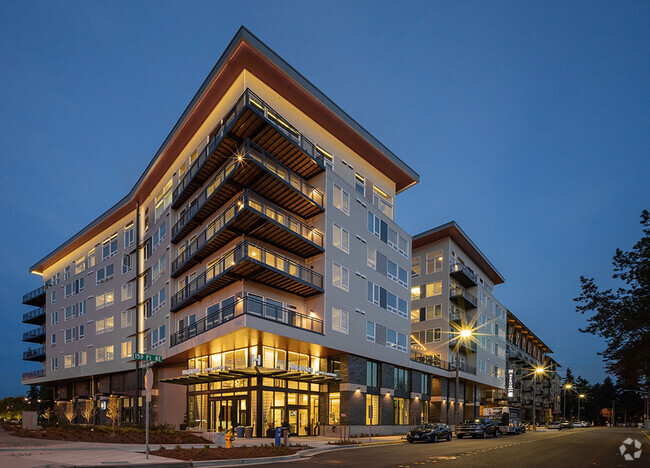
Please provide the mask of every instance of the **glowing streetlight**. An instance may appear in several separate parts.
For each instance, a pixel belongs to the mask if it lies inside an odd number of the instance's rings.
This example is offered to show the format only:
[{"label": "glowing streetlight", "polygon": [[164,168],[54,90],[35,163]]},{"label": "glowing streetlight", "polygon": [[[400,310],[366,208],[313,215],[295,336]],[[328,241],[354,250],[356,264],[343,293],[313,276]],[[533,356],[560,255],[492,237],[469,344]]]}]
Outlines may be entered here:
[{"label": "glowing streetlight", "polygon": [[[454,430],[458,431],[457,430],[458,424],[459,398],[459,387],[460,383],[459,372],[459,342],[456,345],[456,352],[455,375],[455,390],[454,413]],[[464,328],[458,332],[459,340],[467,340],[471,338],[473,334],[472,330],[469,328]]]},{"label": "glowing streetlight", "polygon": [[536,384],[538,374],[541,378],[545,371],[545,368],[538,365],[538,366],[533,369],[533,383],[534,387],[533,392],[533,430],[536,430]]},{"label": "glowing streetlight", "polygon": [[578,421],[580,421],[580,416],[581,400],[584,399],[585,399],[586,395],[581,393],[581,394],[578,395]]},{"label": "glowing streetlight", "polygon": [[571,390],[573,387],[571,383],[565,383],[563,387],[564,398],[563,399],[563,420],[566,420],[566,392],[567,390]]}]

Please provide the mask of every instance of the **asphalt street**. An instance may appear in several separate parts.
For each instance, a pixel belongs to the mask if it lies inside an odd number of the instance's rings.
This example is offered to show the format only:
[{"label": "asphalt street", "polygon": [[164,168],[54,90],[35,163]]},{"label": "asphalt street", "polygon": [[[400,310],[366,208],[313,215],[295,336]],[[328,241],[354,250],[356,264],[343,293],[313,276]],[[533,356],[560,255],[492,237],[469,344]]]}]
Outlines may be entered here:
[{"label": "asphalt street", "polygon": [[[340,450],[321,454],[311,458],[290,463],[291,467],[343,466],[362,467],[411,468],[434,465],[472,467],[542,467],[546,468],[581,467],[650,467],[650,439],[641,430],[632,428],[578,428],[569,430],[542,432],[530,432],[520,435],[502,435],[497,438],[460,440],[455,438],[451,441],[425,444],[398,444]],[[618,448],[629,438],[641,442],[641,457],[627,462]],[[636,450],[633,443],[625,452],[633,454]],[[287,463],[265,465],[278,467]]]}]

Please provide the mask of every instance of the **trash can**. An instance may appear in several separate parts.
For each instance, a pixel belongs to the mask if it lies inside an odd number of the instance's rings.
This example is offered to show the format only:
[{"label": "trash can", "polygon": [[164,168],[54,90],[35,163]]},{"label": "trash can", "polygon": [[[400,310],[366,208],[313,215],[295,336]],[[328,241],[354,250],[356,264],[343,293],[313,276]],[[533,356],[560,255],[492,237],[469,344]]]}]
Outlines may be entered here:
[{"label": "trash can", "polygon": [[276,427],[275,430],[275,445],[279,447],[280,446],[282,445],[282,427]]},{"label": "trash can", "polygon": [[242,438],[244,437],[245,427],[243,426],[239,426],[235,428],[237,438]]},{"label": "trash can", "polygon": [[253,436],[253,428],[252,426],[248,426],[246,427],[245,428],[245,432],[244,437],[247,438],[252,438]]}]

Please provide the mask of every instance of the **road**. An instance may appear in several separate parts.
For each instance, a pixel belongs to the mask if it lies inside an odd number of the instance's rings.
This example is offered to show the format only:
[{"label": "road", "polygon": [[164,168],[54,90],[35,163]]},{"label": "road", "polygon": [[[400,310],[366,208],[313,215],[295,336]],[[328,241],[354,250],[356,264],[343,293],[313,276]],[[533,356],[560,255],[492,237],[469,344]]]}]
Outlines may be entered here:
[{"label": "road", "polygon": [[[563,468],[588,467],[650,467],[650,439],[640,429],[626,428],[577,428],[563,431],[528,433],[515,436],[501,436],[497,438],[452,440],[435,444],[398,444],[357,448],[323,453],[312,458],[289,463],[291,468],[304,467],[315,468],[321,466],[343,466],[383,468],[416,468],[422,466],[496,467],[500,468],[517,467]],[[626,462],[618,449],[628,437],[639,441],[643,445],[640,459]],[[284,464],[269,464],[264,466],[288,467]]]}]

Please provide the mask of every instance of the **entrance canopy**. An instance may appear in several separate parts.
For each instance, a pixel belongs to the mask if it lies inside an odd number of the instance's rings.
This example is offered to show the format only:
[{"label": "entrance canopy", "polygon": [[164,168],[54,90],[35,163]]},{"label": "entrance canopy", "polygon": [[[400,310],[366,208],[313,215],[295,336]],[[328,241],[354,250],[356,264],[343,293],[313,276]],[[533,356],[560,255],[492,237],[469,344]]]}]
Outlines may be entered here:
[{"label": "entrance canopy", "polygon": [[223,369],[215,370],[207,369],[204,371],[197,370],[188,375],[164,379],[159,380],[162,382],[183,385],[189,385],[236,380],[238,379],[258,377],[278,379],[290,381],[311,383],[318,384],[328,384],[340,382],[341,379],[335,374],[317,371],[310,372],[299,370],[283,370],[254,366],[240,369]]}]

